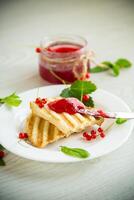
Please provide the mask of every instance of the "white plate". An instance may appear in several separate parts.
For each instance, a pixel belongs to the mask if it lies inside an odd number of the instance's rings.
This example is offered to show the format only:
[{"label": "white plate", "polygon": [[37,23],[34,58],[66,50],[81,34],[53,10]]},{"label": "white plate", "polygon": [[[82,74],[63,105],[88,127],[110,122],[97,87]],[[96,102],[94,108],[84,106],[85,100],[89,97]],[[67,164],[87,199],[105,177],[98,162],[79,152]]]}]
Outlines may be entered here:
[{"label": "white plate", "polygon": [[[104,139],[97,138],[96,140],[88,142],[83,140],[82,134],[75,134],[66,139],[62,139],[54,143],[49,145],[43,149],[39,149],[28,144],[24,141],[19,142],[18,135],[22,130],[24,120],[30,110],[29,107],[29,102],[35,99],[37,95],[38,89],[36,88],[20,94],[21,98],[22,98],[22,102],[20,106],[16,108],[7,108],[6,106],[2,106],[0,110],[0,142],[5,148],[13,153],[26,158],[39,161],[60,163],[63,162],[74,162],[96,158],[109,153],[121,146],[128,138],[132,130],[133,126],[133,121],[128,121],[121,125],[114,125],[108,132]],[[125,111],[129,112],[130,110],[128,106],[121,99],[110,93],[100,89],[99,89],[92,95],[97,105],[102,108],[102,106],[105,110],[112,111]],[[89,151],[91,155],[88,159],[80,159],[68,156],[59,151],[59,146],[63,146],[76,147],[83,148]],[[48,86],[39,88],[39,96],[43,98],[44,97],[51,97],[58,96],[62,90],[66,86],[62,85],[55,85],[53,86]],[[111,119],[110,122],[106,122],[104,126],[108,126],[108,123],[111,123]]]}]

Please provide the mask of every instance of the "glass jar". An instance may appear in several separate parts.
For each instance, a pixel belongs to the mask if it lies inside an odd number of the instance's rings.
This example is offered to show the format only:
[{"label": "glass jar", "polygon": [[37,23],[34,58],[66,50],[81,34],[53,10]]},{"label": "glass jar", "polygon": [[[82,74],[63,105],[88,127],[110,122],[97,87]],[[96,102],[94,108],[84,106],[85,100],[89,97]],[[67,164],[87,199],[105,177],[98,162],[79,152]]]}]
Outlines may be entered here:
[{"label": "glass jar", "polygon": [[[83,38],[79,36],[67,36],[61,35],[63,36],[59,36],[45,37],[43,41],[42,40],[40,45],[39,64],[39,72],[41,77],[47,81],[53,83],[69,83],[73,82],[78,79],[80,79],[82,74],[83,68],[83,63],[81,58],[87,53],[87,41]],[[89,61],[88,63],[88,68],[89,66]]]}]

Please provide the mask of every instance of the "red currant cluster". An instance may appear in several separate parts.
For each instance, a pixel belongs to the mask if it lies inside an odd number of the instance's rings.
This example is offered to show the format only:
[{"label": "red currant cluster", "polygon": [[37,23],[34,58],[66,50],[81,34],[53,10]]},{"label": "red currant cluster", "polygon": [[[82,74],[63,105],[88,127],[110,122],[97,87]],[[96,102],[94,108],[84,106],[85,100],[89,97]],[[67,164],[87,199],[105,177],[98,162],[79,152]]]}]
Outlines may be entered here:
[{"label": "red currant cluster", "polygon": [[19,139],[27,139],[28,137],[27,133],[25,133],[21,132],[20,134],[19,132]]},{"label": "red currant cluster", "polygon": [[45,103],[46,105],[47,100],[45,98],[41,99],[42,98],[36,98],[35,103],[41,108],[45,107],[44,106]]},{"label": "red currant cluster", "polygon": [[98,131],[94,130],[91,130],[90,135],[88,132],[84,132],[83,135],[83,136],[87,141],[91,141],[92,139],[96,139],[98,135],[99,136],[102,138],[106,137],[105,136],[103,129],[100,127],[96,130]]}]

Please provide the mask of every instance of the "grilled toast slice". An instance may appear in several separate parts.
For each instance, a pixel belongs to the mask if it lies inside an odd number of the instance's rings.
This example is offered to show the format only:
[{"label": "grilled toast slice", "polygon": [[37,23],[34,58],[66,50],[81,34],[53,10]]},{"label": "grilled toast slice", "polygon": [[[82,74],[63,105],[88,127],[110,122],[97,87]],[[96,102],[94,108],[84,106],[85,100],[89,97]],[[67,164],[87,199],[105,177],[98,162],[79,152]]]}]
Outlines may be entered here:
[{"label": "grilled toast slice", "polygon": [[[39,148],[43,148],[49,144],[55,142],[60,139],[65,138],[63,137],[68,137],[72,134],[71,133],[66,135],[66,134],[62,132],[55,126],[46,120],[44,120],[44,119],[32,114],[31,114],[27,117],[24,130],[28,135],[28,139],[32,145]],[[100,120],[101,121],[97,120],[98,124],[101,125],[102,121]]]},{"label": "grilled toast slice", "polygon": [[46,104],[43,108],[39,108],[39,107],[35,102],[31,102],[30,105],[33,115],[35,115],[44,119],[48,121],[55,126],[62,132],[66,134],[64,135],[67,137],[71,134],[75,132],[80,132],[86,129],[86,128],[95,124],[101,125],[102,121],[103,123],[103,118],[99,118],[98,120],[92,116],[86,115],[82,115],[78,113],[71,115],[67,113],[57,113],[49,109],[47,105]]},{"label": "grilled toast slice", "polygon": [[32,145],[39,148],[43,148],[44,147],[48,144],[56,141],[64,137],[66,137],[65,133],[61,132],[59,129],[49,122],[48,121],[41,118],[35,115],[31,114],[27,117],[25,125],[25,132],[27,132],[29,141],[30,141]]}]

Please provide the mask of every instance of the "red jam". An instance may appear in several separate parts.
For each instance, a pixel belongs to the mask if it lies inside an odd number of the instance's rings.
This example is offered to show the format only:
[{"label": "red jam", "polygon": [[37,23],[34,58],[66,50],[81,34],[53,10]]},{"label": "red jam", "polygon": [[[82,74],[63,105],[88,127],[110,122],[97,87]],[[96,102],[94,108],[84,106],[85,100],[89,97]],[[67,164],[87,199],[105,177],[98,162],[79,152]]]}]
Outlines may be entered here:
[{"label": "red jam", "polygon": [[104,118],[109,118],[109,117],[105,112],[101,110],[97,110],[97,112],[100,114],[98,115]]},{"label": "red jam", "polygon": [[78,113],[79,110],[84,108],[84,104],[82,103],[78,100],[74,98],[66,98],[68,99],[64,99],[56,100],[47,104],[50,109],[58,113],[62,113],[64,112],[68,113],[72,115]]},{"label": "red jam", "polygon": [[[86,45],[87,43],[83,38],[74,36],[75,37],[65,37],[67,38],[62,37],[54,38],[50,38],[46,40],[42,43],[40,48],[41,52],[39,54],[39,72],[41,77],[49,82],[54,83],[62,83],[66,82],[69,83],[73,82],[79,78],[76,75],[76,73],[80,75],[83,70],[83,64],[80,58],[83,54],[84,56],[86,52]],[[88,68],[89,66],[89,61],[88,63]],[[75,71],[74,73],[74,69],[75,67]]]},{"label": "red jam", "polygon": [[65,43],[61,43],[63,44],[56,44],[48,46],[46,49],[51,52],[64,53],[68,53],[76,51],[80,49],[82,47],[80,45]]}]

